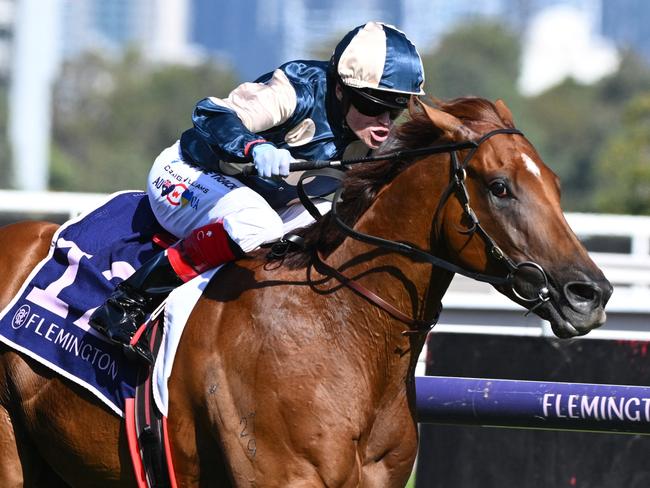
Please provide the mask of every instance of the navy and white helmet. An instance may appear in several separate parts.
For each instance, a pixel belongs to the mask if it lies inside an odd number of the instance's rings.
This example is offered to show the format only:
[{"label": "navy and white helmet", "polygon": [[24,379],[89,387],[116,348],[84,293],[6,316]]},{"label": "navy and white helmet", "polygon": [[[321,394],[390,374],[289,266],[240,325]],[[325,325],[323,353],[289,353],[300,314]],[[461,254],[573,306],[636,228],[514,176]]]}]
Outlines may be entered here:
[{"label": "navy and white helmet", "polygon": [[335,49],[330,64],[330,68],[345,90],[352,93],[355,97],[361,96],[370,101],[395,109],[402,109],[406,108],[410,95],[423,95],[424,71],[419,53],[414,45],[405,34],[392,26],[377,22],[369,22],[350,31],[339,43]]}]

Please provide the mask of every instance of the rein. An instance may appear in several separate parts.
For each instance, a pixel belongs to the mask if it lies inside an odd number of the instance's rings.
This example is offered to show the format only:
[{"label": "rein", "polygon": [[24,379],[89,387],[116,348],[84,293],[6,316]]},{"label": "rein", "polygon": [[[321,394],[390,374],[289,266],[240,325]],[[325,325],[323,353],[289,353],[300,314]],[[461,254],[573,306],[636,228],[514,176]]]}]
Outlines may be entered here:
[{"label": "rein", "polygon": [[[356,240],[384,249],[406,255],[413,260],[422,261],[454,273],[460,274],[474,280],[489,283],[495,286],[508,286],[516,297],[528,306],[527,315],[550,299],[548,277],[540,265],[531,261],[516,263],[501,250],[494,240],[482,226],[470,203],[470,199],[465,182],[466,178],[466,169],[482,143],[498,134],[524,135],[517,128],[503,128],[488,132],[475,141],[466,141],[410,150],[404,150],[382,156],[370,157],[344,161],[315,161],[291,164],[291,170],[316,169],[312,171],[305,171],[299,180],[297,188],[300,201],[317,221],[323,217],[305,192],[303,186],[304,179],[319,175],[343,180],[345,173],[330,167],[357,163],[390,160],[444,153],[450,153],[450,182],[441,197],[434,217],[434,221],[451,196],[455,195],[462,207],[464,214],[472,224],[464,233],[468,235],[477,233],[486,244],[489,256],[506,268],[507,276],[496,276],[470,271],[424,250],[400,241],[394,241],[356,231],[341,219],[337,210],[344,189],[341,185],[334,194],[331,211],[332,217],[344,234]],[[382,309],[398,320],[412,328],[404,333],[426,333],[437,322],[437,317],[431,322],[410,317],[360,284],[324,262],[317,251],[314,255],[315,264],[320,268]],[[515,276],[521,269],[526,267],[535,269],[542,275],[544,284],[538,288],[537,295],[529,298],[515,288]],[[469,149],[470,150],[460,164],[457,151]]]}]

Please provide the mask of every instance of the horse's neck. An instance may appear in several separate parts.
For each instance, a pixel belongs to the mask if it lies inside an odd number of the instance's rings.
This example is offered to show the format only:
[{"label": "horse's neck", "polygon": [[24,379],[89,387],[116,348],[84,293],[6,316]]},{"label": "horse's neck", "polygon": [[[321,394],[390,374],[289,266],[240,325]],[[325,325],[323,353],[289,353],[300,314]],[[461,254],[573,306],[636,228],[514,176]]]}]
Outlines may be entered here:
[{"label": "horse's neck", "polygon": [[[432,227],[441,223],[432,221],[441,196],[448,183],[448,163],[443,159],[449,156],[439,155],[415,163],[400,174],[382,190],[371,205],[358,220],[354,227],[356,231],[395,241],[403,241],[434,253],[444,252],[444,249],[432,241],[439,232]],[[428,265],[415,262],[397,253],[373,253],[377,248],[348,237],[332,254],[330,258],[333,265],[339,268],[356,262],[358,267],[370,269],[391,264],[404,272],[423,297],[429,281],[429,272],[421,272],[428,269]],[[364,279],[379,283],[386,282],[386,273],[374,273]],[[441,276],[446,276],[447,272],[441,272]]]},{"label": "horse's neck", "polygon": [[[440,308],[440,301],[451,280],[452,274],[424,263],[417,263],[402,254],[377,252],[377,248],[348,237],[328,259],[331,264],[344,271],[345,276],[356,279],[363,286],[387,301],[410,317],[428,320],[435,318]],[[433,218],[439,199],[448,180],[444,164],[422,162],[407,169],[384,189],[355,225],[357,231],[393,240],[408,242],[422,248],[437,252],[432,248]],[[365,349],[364,355],[386,355],[389,361],[396,360],[394,351],[411,352],[414,360],[422,347],[422,342],[403,334],[410,326],[392,318],[389,314],[379,312],[376,304],[366,302],[361,305],[364,316],[374,318],[353,324],[356,331],[363,330],[369,336],[375,337],[375,341],[357,344],[353,347]]]}]

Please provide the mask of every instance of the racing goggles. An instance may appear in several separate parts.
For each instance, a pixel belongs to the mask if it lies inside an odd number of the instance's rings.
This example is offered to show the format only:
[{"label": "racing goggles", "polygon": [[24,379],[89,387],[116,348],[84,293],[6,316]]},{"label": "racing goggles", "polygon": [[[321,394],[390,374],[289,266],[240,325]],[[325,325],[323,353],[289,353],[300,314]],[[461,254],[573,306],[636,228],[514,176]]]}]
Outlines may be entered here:
[{"label": "racing goggles", "polygon": [[407,106],[408,101],[408,97],[401,94],[386,92],[381,92],[377,90],[349,88],[348,95],[350,102],[361,114],[371,117],[376,117],[385,113],[388,113],[391,120],[395,120]]}]

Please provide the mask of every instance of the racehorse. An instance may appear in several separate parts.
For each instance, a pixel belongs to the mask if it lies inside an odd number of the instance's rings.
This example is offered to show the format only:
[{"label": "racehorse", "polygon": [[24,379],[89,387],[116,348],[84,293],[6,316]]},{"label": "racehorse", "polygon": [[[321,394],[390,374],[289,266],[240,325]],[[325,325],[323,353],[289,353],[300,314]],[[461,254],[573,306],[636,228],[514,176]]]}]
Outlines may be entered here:
[{"label": "racehorse", "polygon": [[[471,97],[430,105],[411,103],[409,119],[396,130],[386,151],[401,157],[357,165],[347,171],[331,213],[303,232],[304,247],[290,251],[280,260],[268,261],[266,251],[228,265],[217,274],[193,310],[182,337],[170,381],[169,432],[178,486],[341,487],[402,487],[408,480],[417,450],[414,369],[429,326],[436,321],[442,298],[455,271],[493,283],[502,293],[547,320],[558,337],[580,336],[605,323],[605,305],[613,289],[568,226],[561,211],[559,181],[529,142],[515,127],[506,104]],[[0,486],[135,487],[122,421],[88,393],[26,357],[2,346],[0,359]],[[6,305],[36,263],[45,256],[55,225],[42,223],[13,224],[0,230],[1,306]]]}]

